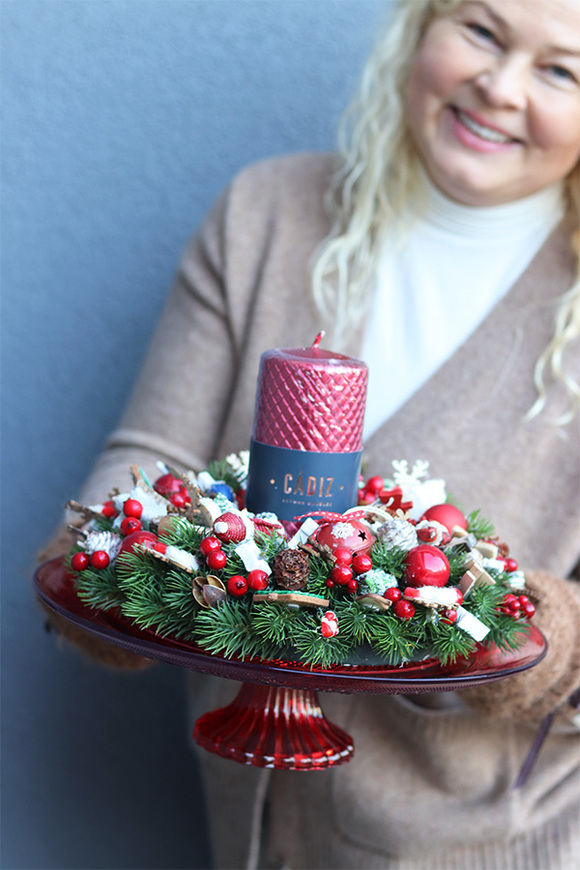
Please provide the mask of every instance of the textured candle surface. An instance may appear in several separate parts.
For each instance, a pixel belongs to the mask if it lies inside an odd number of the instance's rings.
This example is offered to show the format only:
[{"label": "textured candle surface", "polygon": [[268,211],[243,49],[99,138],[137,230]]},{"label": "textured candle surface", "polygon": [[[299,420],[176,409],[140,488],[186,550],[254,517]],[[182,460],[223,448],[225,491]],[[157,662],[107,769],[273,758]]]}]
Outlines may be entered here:
[{"label": "textured candle surface", "polygon": [[360,361],[316,347],[292,349],[274,349],[263,354],[259,373],[253,438],[259,442],[289,449],[322,452],[353,452],[361,449],[368,373],[366,365]]},{"label": "textured candle surface", "polygon": [[319,348],[320,335],[311,348],[275,349],[263,353],[259,371],[246,503],[251,512],[273,511],[285,522],[307,512],[325,510],[342,512],[355,504],[362,449],[362,439],[368,371],[364,362]]}]

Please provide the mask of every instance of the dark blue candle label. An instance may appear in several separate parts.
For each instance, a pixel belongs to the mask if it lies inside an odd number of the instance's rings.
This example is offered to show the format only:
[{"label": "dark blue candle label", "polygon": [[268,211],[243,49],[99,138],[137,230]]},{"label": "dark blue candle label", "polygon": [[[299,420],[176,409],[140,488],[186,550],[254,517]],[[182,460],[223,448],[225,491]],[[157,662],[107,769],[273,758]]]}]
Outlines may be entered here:
[{"label": "dark blue candle label", "polygon": [[252,513],[273,512],[282,520],[291,521],[297,516],[314,511],[328,511],[341,513],[357,504],[357,493],[362,451],[343,453],[326,453],[295,450],[267,445],[252,439],[251,443],[246,505]]}]

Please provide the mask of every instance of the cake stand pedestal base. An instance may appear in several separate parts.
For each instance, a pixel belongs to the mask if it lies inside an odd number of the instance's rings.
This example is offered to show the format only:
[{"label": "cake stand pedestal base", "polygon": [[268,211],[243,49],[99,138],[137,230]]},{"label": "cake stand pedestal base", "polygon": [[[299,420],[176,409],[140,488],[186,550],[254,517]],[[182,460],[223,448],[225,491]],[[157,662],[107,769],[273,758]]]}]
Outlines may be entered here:
[{"label": "cake stand pedestal base", "polygon": [[228,759],[249,765],[266,768],[309,771],[326,769],[349,761],[354,752],[353,740],[346,732],[326,719],[320,706],[316,691],[246,683],[242,683],[239,693],[228,706],[206,713],[197,720],[193,736],[196,742],[208,751]]}]

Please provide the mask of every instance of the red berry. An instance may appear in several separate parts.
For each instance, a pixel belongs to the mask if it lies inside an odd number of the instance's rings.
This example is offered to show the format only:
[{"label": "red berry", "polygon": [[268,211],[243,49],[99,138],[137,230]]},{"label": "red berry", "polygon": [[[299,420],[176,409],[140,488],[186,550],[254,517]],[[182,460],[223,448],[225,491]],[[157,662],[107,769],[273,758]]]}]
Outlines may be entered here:
[{"label": "red berry", "polygon": [[76,552],[71,559],[71,565],[74,570],[79,572],[85,570],[89,566],[90,562],[89,558],[87,554],[83,552]]},{"label": "red berry", "polygon": [[348,566],[339,564],[334,567],[331,572],[331,579],[339,585],[346,585],[353,577],[353,572]]},{"label": "red berry", "polygon": [[330,578],[329,577],[326,581],[326,585],[328,588],[332,588],[335,586],[335,582]]},{"label": "red berry", "polygon": [[247,576],[247,586],[253,591],[262,591],[268,586],[269,580],[269,575],[264,571],[260,569],[252,569]]},{"label": "red berry", "polygon": [[372,569],[373,564],[371,557],[366,554],[359,554],[354,557],[353,562],[353,568],[356,574],[362,574]]},{"label": "red berry", "polygon": [[104,516],[111,519],[117,516],[118,512],[115,507],[113,500],[107,500],[103,505],[101,513]]},{"label": "red berry", "polygon": [[247,592],[248,584],[243,576],[239,575],[234,575],[228,579],[226,584],[227,590],[230,594],[237,597],[241,597]]},{"label": "red berry", "polygon": [[402,597],[402,591],[398,587],[394,586],[395,587],[390,587],[385,590],[382,596],[393,602],[399,601]]},{"label": "red berry", "polygon": [[355,578],[349,581],[346,585],[346,588],[349,593],[354,594],[358,591],[358,584]]},{"label": "red berry", "polygon": [[353,555],[352,551],[344,547],[339,547],[334,551],[334,555],[336,563],[341,565],[348,566],[353,562]]},{"label": "red berry", "polygon": [[534,605],[530,600],[522,605],[521,610],[523,615],[525,619],[530,619],[534,616],[536,609]]},{"label": "red berry", "polygon": [[441,618],[441,622],[451,625],[457,621],[458,615],[456,610],[452,609],[445,609]]},{"label": "red berry", "polygon": [[123,510],[124,514],[128,517],[134,517],[138,519],[141,517],[143,511],[143,507],[141,503],[137,499],[129,498],[124,502],[123,506]]},{"label": "red berry", "polygon": [[107,567],[110,562],[110,558],[106,551],[102,550],[96,550],[91,554],[90,558],[90,562],[92,566],[96,569],[103,569]]},{"label": "red berry", "polygon": [[530,600],[528,596],[524,595],[520,595],[519,598],[520,604],[523,605],[527,604]]},{"label": "red berry", "polygon": [[370,504],[376,501],[376,494],[365,490],[362,495],[359,492],[359,504]]},{"label": "red berry", "polygon": [[187,499],[183,492],[179,491],[173,493],[169,496],[169,500],[175,507],[180,508],[184,508],[187,503]]},{"label": "red berry", "polygon": [[199,546],[200,551],[202,555],[207,557],[210,553],[215,552],[221,550],[221,543],[216,537],[212,536],[207,537],[203,538]]},{"label": "red berry", "polygon": [[505,570],[510,573],[516,571],[518,568],[518,563],[515,559],[511,558],[505,558]]},{"label": "red berry", "polygon": [[404,600],[400,600],[395,602],[393,606],[393,610],[397,617],[401,619],[409,619],[413,617],[415,613],[415,607],[409,602]]},{"label": "red berry", "polygon": [[384,481],[382,477],[378,476],[372,476],[366,483],[366,488],[368,492],[372,493],[376,496],[384,487]]},{"label": "red berry", "polygon": [[227,557],[225,553],[221,550],[215,550],[206,557],[206,561],[209,568],[213,570],[220,570],[224,568],[227,561]]},{"label": "red berry", "polygon": [[131,516],[126,516],[122,521],[120,527],[121,533],[124,535],[128,535],[140,530],[142,528],[141,525],[140,520],[135,517]]}]

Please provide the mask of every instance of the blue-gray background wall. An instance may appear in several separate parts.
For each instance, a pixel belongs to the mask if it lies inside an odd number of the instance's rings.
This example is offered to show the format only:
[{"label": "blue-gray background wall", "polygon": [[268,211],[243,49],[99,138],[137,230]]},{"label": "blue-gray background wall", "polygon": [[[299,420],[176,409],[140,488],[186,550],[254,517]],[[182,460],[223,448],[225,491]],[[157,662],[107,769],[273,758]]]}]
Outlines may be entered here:
[{"label": "blue-gray background wall", "polygon": [[44,868],[197,868],[210,866],[195,762],[190,745],[181,671],[163,665],[136,676],[105,671],[47,635],[30,587],[36,554],[60,521],[65,500],[75,495],[93,459],[121,411],[163,303],[181,250],[215,196],[238,168],[261,157],[301,149],[325,150],[333,147],[335,125],[390,0],[5,0],[0,4],[2,52],[2,586],[2,868]]}]

